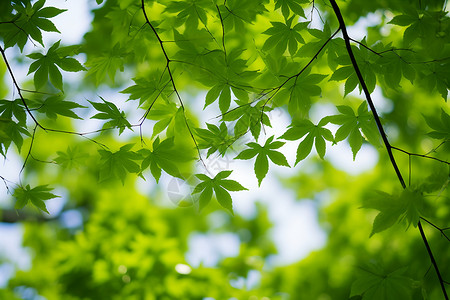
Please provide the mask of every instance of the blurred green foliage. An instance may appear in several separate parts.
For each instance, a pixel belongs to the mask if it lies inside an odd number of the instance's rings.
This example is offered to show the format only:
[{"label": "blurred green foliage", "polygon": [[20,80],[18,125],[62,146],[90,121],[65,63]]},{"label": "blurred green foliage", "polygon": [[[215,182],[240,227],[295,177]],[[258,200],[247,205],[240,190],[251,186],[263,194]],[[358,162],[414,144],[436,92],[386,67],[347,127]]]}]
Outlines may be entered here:
[{"label": "blurred green foliage", "polygon": [[[90,2],[92,24],[79,44],[47,43],[44,32],[59,32],[52,20],[72,12],[46,5],[45,1],[15,0],[0,2],[0,48],[2,56],[0,91],[0,152],[6,164],[15,156],[23,165],[16,183],[4,169],[0,169],[0,178],[6,191],[0,213],[0,221],[20,224],[24,229],[23,245],[33,259],[29,269],[16,271],[0,291],[0,299],[272,299],[276,300],[297,299],[443,299],[450,280],[449,223],[449,143],[450,120],[447,100],[450,83],[450,22],[447,1],[371,1],[215,0],[149,1],[113,0]],[[210,159],[250,160],[256,174],[249,174],[258,186],[266,183],[273,164],[292,169],[276,179],[300,201],[312,199],[327,240],[325,246],[297,262],[281,266],[270,263],[276,253],[268,207],[257,202],[253,216],[233,215],[233,195],[248,189],[232,173],[230,164],[217,168]],[[215,264],[190,264],[187,253],[201,249],[191,244],[193,235],[217,236],[227,233],[239,240],[239,252],[234,256],[219,255]],[[329,156],[336,144],[347,145],[355,161],[367,146],[378,152],[378,162],[374,168],[354,176],[339,169]],[[381,120],[379,124],[367,105],[363,92],[372,92]],[[277,112],[288,118],[288,127],[278,132],[271,129]],[[343,35],[333,4],[339,5],[351,38]],[[60,201],[61,210],[48,215],[48,201]],[[349,51],[354,54],[367,90],[359,80]],[[392,163],[394,159],[408,187],[403,189]],[[291,144],[298,150],[289,156],[285,149]],[[18,68],[26,68],[29,76],[19,77]],[[0,257],[0,263],[11,263],[9,257]],[[279,195],[266,195],[276,204]],[[429,244],[436,264],[430,262]],[[68,71],[80,75],[69,80]],[[378,126],[383,126],[386,134],[380,136]],[[363,31],[364,38],[351,37]],[[426,241],[417,229],[423,228]],[[163,186],[162,177],[171,181]],[[390,158],[385,147],[394,152]]]}]

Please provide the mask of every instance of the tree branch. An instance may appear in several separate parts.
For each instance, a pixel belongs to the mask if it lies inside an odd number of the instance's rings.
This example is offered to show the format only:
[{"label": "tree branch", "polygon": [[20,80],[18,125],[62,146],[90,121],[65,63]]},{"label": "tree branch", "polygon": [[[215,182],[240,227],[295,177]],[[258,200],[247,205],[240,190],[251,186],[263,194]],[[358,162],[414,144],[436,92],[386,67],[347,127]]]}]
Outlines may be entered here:
[{"label": "tree branch", "polygon": [[[361,86],[373,115],[385,146],[392,165],[401,184],[404,189],[406,188],[406,184],[402,176],[392,152],[392,147],[389,142],[375,107],[369,91],[359,68],[355,57],[351,48],[351,44],[350,43],[351,39],[348,34],[346,26],[342,15],[340,9],[335,0],[330,0],[330,3],[337,18],[339,23],[339,27],[342,31],[343,36],[348,54],[352,63],[352,65],[359,80]],[[439,280],[445,300],[449,300],[441,274],[423,229],[420,220],[418,226],[421,236],[426,248],[431,261],[436,272]]]},{"label": "tree branch", "polygon": [[144,0],[141,0],[141,8],[145,19],[145,23],[150,27],[157,39],[160,45],[161,50],[166,60],[166,68],[168,72],[174,90],[180,103],[183,113],[186,126],[193,141],[198,154],[200,160],[206,169],[206,164],[205,164],[201,155],[199,147],[191,129],[186,116],[186,112],[184,104],[178,91],[174,80],[170,66],[171,61],[168,55],[164,46],[164,41],[160,37],[155,28],[151,23],[146,12]]}]

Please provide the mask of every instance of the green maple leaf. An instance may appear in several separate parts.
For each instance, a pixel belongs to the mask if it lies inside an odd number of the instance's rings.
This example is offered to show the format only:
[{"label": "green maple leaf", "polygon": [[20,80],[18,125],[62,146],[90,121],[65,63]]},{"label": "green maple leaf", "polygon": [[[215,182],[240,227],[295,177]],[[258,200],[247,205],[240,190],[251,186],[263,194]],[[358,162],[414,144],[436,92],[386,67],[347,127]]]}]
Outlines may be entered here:
[{"label": "green maple leaf", "polygon": [[387,193],[380,191],[375,191],[375,192],[365,199],[364,198],[363,207],[366,208],[373,208],[379,210],[380,212],[375,218],[373,223],[373,227],[370,236],[383,231],[393,226],[398,220],[404,210],[401,203],[397,201],[397,198]]},{"label": "green maple leaf", "polygon": [[407,226],[413,225],[416,228],[421,216],[426,216],[426,204],[421,191],[416,187],[409,187],[396,194],[390,194],[380,191],[376,191],[364,200],[363,205],[364,208],[372,208],[380,211],[374,220],[371,236],[375,234],[383,231],[391,227],[400,220],[406,220]]},{"label": "green maple leaf", "polygon": [[298,47],[298,43],[306,43],[300,33],[300,32],[307,28],[309,22],[304,22],[296,23],[293,27],[292,25],[295,15],[292,16],[292,17],[286,20],[286,23],[276,22],[271,22],[272,27],[262,33],[270,36],[265,42],[262,49],[267,51],[274,48],[276,55],[283,55],[289,45],[289,53],[293,56],[297,51]]},{"label": "green maple leaf", "polygon": [[154,100],[160,96],[165,90],[169,90],[170,86],[170,80],[167,74],[163,79],[157,74],[155,73],[151,75],[150,74],[149,79],[138,78],[132,79],[136,84],[125,89],[119,93],[130,94],[129,100],[139,99],[139,106],[150,100]]},{"label": "green maple leaf", "polygon": [[428,68],[422,70],[422,74],[421,83],[423,83],[426,89],[431,93],[433,93],[437,90],[441,95],[445,101],[447,101],[448,93],[449,88],[450,90],[450,83],[448,79],[450,76],[450,70],[449,72],[450,64],[448,63],[435,63]]},{"label": "green maple leaf", "polygon": [[211,7],[211,1],[207,0],[191,0],[187,1],[171,1],[166,7],[165,11],[171,13],[177,13],[176,21],[176,25],[179,26],[185,24],[189,28],[197,28],[199,21],[206,26],[207,22],[207,12],[205,8]]},{"label": "green maple leaf", "polygon": [[364,137],[374,146],[379,146],[380,142],[380,136],[372,114],[368,111],[366,102],[362,102],[358,108],[357,115],[351,107],[343,105],[344,106],[337,106],[338,111],[342,114],[338,115],[330,116],[324,118],[324,121],[339,125],[340,126],[335,135],[335,142],[339,142],[347,138],[353,153],[353,158],[354,160],[363,143]]},{"label": "green maple leaf", "polygon": [[321,95],[321,89],[318,84],[328,75],[314,74],[309,74],[309,71],[305,71],[297,77],[295,79],[291,79],[284,87],[290,91],[289,103],[288,106],[288,110],[292,116],[293,115],[300,111],[300,115],[306,115],[310,108],[311,104],[311,98]]},{"label": "green maple leaf", "polygon": [[98,151],[101,157],[101,165],[100,169],[99,178],[100,182],[110,179],[119,178],[122,182],[124,184],[127,173],[139,173],[141,170],[139,165],[134,161],[143,159],[139,153],[131,151],[133,144],[128,144],[121,147],[118,151],[114,152],[102,149]]},{"label": "green maple leaf", "polygon": [[39,209],[47,213],[49,213],[47,209],[44,201],[47,200],[58,197],[60,197],[51,193],[52,189],[47,186],[49,185],[41,185],[31,189],[29,185],[27,185],[24,187],[21,186],[15,189],[13,195],[16,199],[15,208],[20,209],[22,208],[30,202]]},{"label": "green maple leaf", "polygon": [[172,102],[164,102],[162,103],[155,103],[152,107],[146,118],[157,121],[153,128],[152,138],[157,135],[163,131],[167,128],[167,136],[174,136],[179,128],[183,124],[184,120],[182,108],[178,108],[176,104]]},{"label": "green maple leaf", "polygon": [[256,156],[254,167],[255,174],[258,180],[258,185],[260,186],[262,181],[266,175],[269,169],[269,159],[274,163],[281,166],[285,166],[290,167],[285,156],[281,152],[274,150],[279,148],[285,144],[285,142],[273,141],[274,136],[270,136],[267,140],[263,146],[253,142],[245,144],[250,148],[242,151],[234,158],[237,159],[247,160]]},{"label": "green maple leaf", "polygon": [[386,300],[411,299],[411,291],[413,287],[413,281],[409,278],[403,275],[407,268],[402,268],[392,272],[388,273],[379,266],[375,264],[370,264],[365,267],[358,268],[356,272],[358,277],[356,281],[352,284],[350,297],[362,295],[362,300]]},{"label": "green maple leaf", "polygon": [[119,129],[119,136],[123,132],[125,128],[131,129],[131,125],[126,118],[125,113],[120,111],[114,103],[107,101],[100,97],[104,103],[97,103],[89,101],[97,111],[101,111],[90,118],[95,119],[110,120],[104,124],[103,128],[113,127]]},{"label": "green maple leaf", "polygon": [[[374,71],[378,57],[364,46],[366,43],[365,38],[360,42],[359,48],[352,45],[352,50],[355,56],[358,65],[369,92],[371,93],[375,89],[376,83],[376,75]],[[343,66],[335,71],[333,73],[329,80],[330,81],[340,81],[346,79],[344,87],[344,96],[350,93],[358,86],[359,80],[353,67],[352,63],[347,54],[343,54],[336,59],[339,64]],[[363,91],[361,85],[359,85],[359,92]]]},{"label": "green maple leaf", "polygon": [[21,148],[23,144],[23,135],[32,136],[27,130],[25,123],[17,123],[9,118],[5,118],[0,116],[0,154],[5,155],[12,141],[15,145],[20,153]]},{"label": "green maple leaf", "polygon": [[38,42],[43,46],[44,46],[42,38],[42,31],[51,32],[59,32],[53,23],[49,19],[54,17],[67,10],[53,7],[43,7],[45,3],[45,0],[40,0],[31,5],[31,2],[22,2],[16,1],[13,5],[14,10],[16,13],[12,21],[0,23],[0,31],[2,34],[5,48],[11,47],[17,44],[22,52],[29,37]]},{"label": "green maple leaf", "polygon": [[406,46],[410,45],[412,42],[418,38],[424,38],[436,35],[435,34],[434,27],[429,25],[436,22],[436,17],[428,12],[424,12],[423,15],[417,10],[412,7],[406,7],[404,15],[399,15],[394,17],[388,24],[395,24],[395,25],[407,27],[403,35],[403,41]]},{"label": "green maple leaf", "polygon": [[[233,50],[228,53],[224,53],[223,51],[212,51],[202,57],[202,64],[206,69],[211,71],[203,80],[205,84],[212,87],[208,92],[205,99],[205,108],[219,98],[219,107],[222,113],[224,113],[229,109],[231,102],[231,96],[233,92],[235,97],[243,101],[248,101],[249,97],[248,93],[245,88],[240,87],[245,83],[249,82],[258,75],[258,71],[249,71],[246,60],[239,58],[244,50]],[[211,74],[216,74],[212,76]]]},{"label": "green maple leaf", "polygon": [[0,100],[0,117],[3,118],[10,119],[14,116],[20,124],[24,124],[26,121],[26,112],[21,99],[17,99],[13,101],[5,100]]},{"label": "green maple leaf", "polygon": [[49,78],[52,84],[61,91],[63,91],[63,81],[61,73],[59,69],[60,68],[65,71],[72,72],[76,72],[86,70],[76,59],[67,56],[74,54],[74,47],[63,47],[59,48],[60,44],[60,40],[51,46],[45,55],[41,53],[33,53],[26,56],[35,60],[30,66],[28,74],[34,73],[34,84],[36,89],[38,90],[46,84]]},{"label": "green maple leaf", "polygon": [[291,10],[294,14],[295,14],[304,18],[305,18],[304,10],[303,9],[299,3],[309,3],[309,1],[305,0],[298,1],[294,0],[275,0],[275,9],[281,8],[282,13],[285,19],[288,19]]},{"label": "green maple leaf", "polygon": [[219,107],[221,112],[223,113],[225,112],[229,109],[231,101],[231,90],[229,85],[221,83],[219,83],[211,88],[206,95],[204,108],[205,108],[212,103],[218,98],[219,98]]},{"label": "green maple leaf", "polygon": [[219,9],[222,16],[224,28],[229,28],[230,32],[234,28],[236,32],[242,33],[246,31],[245,22],[250,24],[255,21],[256,17],[266,11],[267,11],[264,5],[262,0],[227,0],[223,5],[219,5]]},{"label": "green maple leaf", "polygon": [[[393,51],[390,51],[385,53],[377,59],[377,64],[381,66],[385,82],[388,86],[394,89],[400,88],[400,83],[403,77],[407,78],[412,84],[416,76],[416,69],[408,62],[413,60],[413,54],[408,52],[404,53],[400,56]],[[386,47],[379,47],[382,48],[376,51],[382,52],[384,48],[387,52],[391,47],[389,43]]]},{"label": "green maple leaf", "polygon": [[202,210],[210,201],[212,197],[213,191],[219,204],[224,208],[228,210],[233,214],[232,201],[231,197],[228,191],[235,191],[248,190],[235,180],[226,179],[233,171],[222,171],[213,178],[203,174],[196,174],[196,177],[202,181],[194,189],[193,194],[200,193],[199,200],[199,209]]},{"label": "green maple leaf", "polygon": [[124,58],[129,55],[127,48],[122,48],[118,42],[110,52],[105,53],[102,55],[89,56],[85,64],[88,69],[87,76],[95,76],[95,82],[97,86],[102,83],[107,73],[113,83],[117,71],[124,72]]},{"label": "green maple leaf", "polygon": [[258,104],[253,106],[246,102],[242,101],[235,101],[239,106],[229,111],[222,115],[222,121],[237,121],[234,125],[234,136],[241,136],[246,133],[249,129],[255,139],[258,139],[262,128],[262,124],[271,127],[270,120],[266,112],[270,110],[269,107],[265,109],[264,113],[261,112],[261,106],[263,101],[259,102]]},{"label": "green maple leaf", "polygon": [[290,127],[280,138],[288,140],[298,140],[307,135],[300,143],[298,147],[295,165],[299,162],[307,157],[311,151],[314,142],[317,153],[321,159],[324,157],[326,150],[325,140],[333,142],[334,140],[333,135],[329,129],[322,127],[328,123],[323,119],[316,125],[310,121],[305,119],[306,120],[294,120]]},{"label": "green maple leaf", "polygon": [[207,156],[208,157],[213,153],[217,151],[223,156],[227,150],[233,142],[234,138],[228,134],[228,129],[224,122],[222,122],[219,127],[212,124],[206,123],[208,129],[196,128],[195,132],[199,138],[198,145],[199,149],[208,149]]},{"label": "green maple leaf", "polygon": [[436,139],[450,140],[450,117],[442,108],[441,113],[441,120],[436,119],[438,118],[424,116],[425,120],[429,127],[430,127],[434,130],[428,133],[428,134],[431,138]]},{"label": "green maple leaf", "polygon": [[49,97],[41,103],[40,102],[37,110],[42,113],[45,113],[48,118],[52,119],[56,119],[58,114],[60,115],[75,119],[82,119],[76,114],[72,110],[76,108],[86,108],[86,107],[74,102],[70,101],[65,101],[62,96],[58,95],[59,96],[53,96]]},{"label": "green maple leaf", "polygon": [[72,148],[68,147],[66,152],[58,151],[56,152],[58,155],[54,160],[57,164],[66,169],[71,169],[76,168],[83,163],[86,158],[87,158],[89,154],[78,151],[77,147]]},{"label": "green maple leaf", "polygon": [[143,159],[141,166],[142,171],[149,167],[152,174],[157,182],[159,181],[161,174],[161,170],[163,170],[170,175],[176,177],[183,178],[181,174],[177,165],[179,163],[186,162],[194,159],[186,155],[186,151],[182,149],[177,149],[175,146],[173,137],[166,139],[161,142],[158,136],[153,143],[153,150],[146,149],[142,149],[137,152],[142,155]]}]

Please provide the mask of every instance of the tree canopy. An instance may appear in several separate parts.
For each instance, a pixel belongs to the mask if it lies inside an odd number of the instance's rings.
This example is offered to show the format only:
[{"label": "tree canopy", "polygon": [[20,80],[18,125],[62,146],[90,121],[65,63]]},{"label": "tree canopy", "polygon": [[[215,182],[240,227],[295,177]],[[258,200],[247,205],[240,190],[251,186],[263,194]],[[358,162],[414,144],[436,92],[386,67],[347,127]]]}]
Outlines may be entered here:
[{"label": "tree canopy", "polygon": [[[1,299],[393,299],[447,299],[450,280],[450,197],[449,188],[450,119],[447,99],[450,82],[450,23],[447,0],[384,1],[344,0],[99,0],[88,2],[92,21],[80,41],[68,43],[54,20],[74,13],[46,0],[13,0],[0,3],[0,75],[0,153],[2,157],[0,222],[20,224],[23,229],[23,245],[32,259],[28,269],[16,268],[0,291]],[[274,178],[300,202],[312,202],[326,236],[326,244],[295,263],[280,265],[269,263],[277,252],[268,202],[255,201],[253,214],[245,215],[236,209],[237,201],[249,201],[244,194],[263,187]],[[218,236],[226,234],[238,244],[237,254],[219,256],[212,264],[193,264],[188,255],[197,248],[195,236]],[[353,163],[343,169],[347,155],[356,162],[361,157],[377,162],[365,171],[352,172]],[[275,207],[282,196],[269,192],[265,196]],[[12,264],[11,258],[0,254],[0,264]]]}]

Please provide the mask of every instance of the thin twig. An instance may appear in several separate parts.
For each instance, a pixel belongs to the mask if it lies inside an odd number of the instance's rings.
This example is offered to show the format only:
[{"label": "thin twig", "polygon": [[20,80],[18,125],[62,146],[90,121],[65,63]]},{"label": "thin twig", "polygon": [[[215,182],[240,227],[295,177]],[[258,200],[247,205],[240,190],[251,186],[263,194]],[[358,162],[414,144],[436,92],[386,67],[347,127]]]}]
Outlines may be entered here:
[{"label": "thin twig", "polygon": [[436,229],[450,242],[450,238],[446,235],[444,231],[448,230],[449,229],[450,229],[450,228],[445,228],[442,229],[434,224],[428,220],[422,217],[419,218],[426,222],[430,225]]},{"label": "thin twig", "polygon": [[427,155],[412,153],[397,147],[393,146],[390,147],[393,149],[402,152],[409,155],[410,156],[415,156],[430,159],[435,160],[442,163],[449,165],[450,165],[450,162],[446,161],[433,157]]}]

